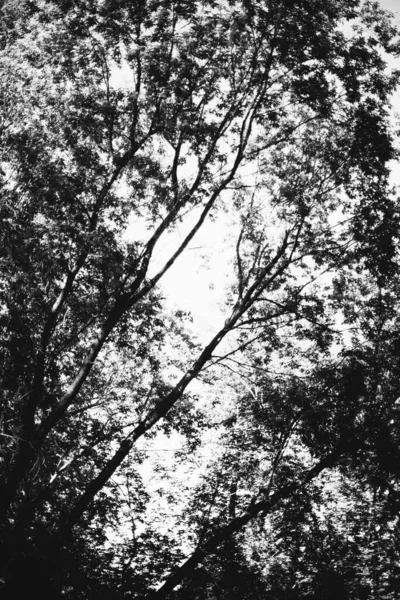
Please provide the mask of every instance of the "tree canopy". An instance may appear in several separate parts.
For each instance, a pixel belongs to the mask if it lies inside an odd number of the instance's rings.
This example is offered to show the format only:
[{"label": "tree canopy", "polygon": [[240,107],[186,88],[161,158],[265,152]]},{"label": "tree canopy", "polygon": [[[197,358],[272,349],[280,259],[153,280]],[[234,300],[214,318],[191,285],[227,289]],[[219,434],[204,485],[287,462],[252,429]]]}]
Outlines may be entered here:
[{"label": "tree canopy", "polygon": [[[186,598],[305,600],[396,598],[399,588],[399,401],[399,207],[389,168],[398,157],[396,124],[391,105],[400,74],[391,67],[400,47],[394,20],[376,2],[353,0],[4,0],[0,5],[1,121],[0,175],[1,251],[0,298],[1,337],[0,589],[7,600],[28,593],[69,599]],[[172,305],[162,282],[212,222],[219,227],[226,269],[226,290],[207,341],[193,330],[190,313],[178,306],[181,290],[187,283],[183,267]],[[211,244],[203,251],[210,258],[215,250]]]}]

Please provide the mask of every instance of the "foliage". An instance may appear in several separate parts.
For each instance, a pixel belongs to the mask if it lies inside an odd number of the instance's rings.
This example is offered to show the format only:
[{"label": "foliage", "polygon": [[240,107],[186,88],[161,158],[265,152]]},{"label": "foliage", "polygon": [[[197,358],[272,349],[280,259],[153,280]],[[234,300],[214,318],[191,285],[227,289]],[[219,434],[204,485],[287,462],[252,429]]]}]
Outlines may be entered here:
[{"label": "foliage", "polygon": [[[389,185],[389,162],[397,157],[389,104],[399,76],[385,62],[398,52],[397,32],[388,15],[372,2],[333,0],[164,0],[6,1],[1,3],[0,60],[2,73],[0,133],[1,237],[0,316],[1,327],[1,582],[5,599],[32,593],[59,598],[188,597],[199,598],[329,598],[334,588],[341,597],[392,599],[397,584],[398,422],[398,204]],[[172,308],[163,294],[162,281],[210,219],[224,223],[229,218],[230,285],[226,298],[224,323],[201,345],[190,328],[190,314]],[[351,526],[335,513],[334,503],[349,507]],[[161,442],[182,446],[164,457],[156,446]]]}]

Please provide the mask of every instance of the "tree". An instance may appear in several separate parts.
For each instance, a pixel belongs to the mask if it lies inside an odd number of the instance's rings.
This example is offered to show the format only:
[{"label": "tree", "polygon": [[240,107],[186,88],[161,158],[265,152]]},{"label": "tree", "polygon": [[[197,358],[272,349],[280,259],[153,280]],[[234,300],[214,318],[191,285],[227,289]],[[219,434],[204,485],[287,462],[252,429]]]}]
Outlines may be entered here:
[{"label": "tree", "polygon": [[[398,78],[386,68],[384,56],[397,51],[395,30],[388,16],[373,3],[292,0],[217,2],[96,0],[76,4],[39,1],[2,4],[2,476],[1,499],[2,555],[5,596],[14,597],[25,583],[20,580],[21,569],[29,569],[29,588],[75,597],[102,593],[110,587],[123,594],[129,586],[148,594],[165,574],[165,564],[179,555],[152,531],[141,545],[141,576],[133,583],[129,560],[123,562],[123,593],[116,583],[118,558],[105,549],[104,525],[119,521],[122,503],[117,487],[132,460],[142,460],[136,444],[161,430],[196,436],[198,443],[211,414],[188,388],[208,368],[226,367],[253,344],[269,348],[265,360],[271,363],[274,351],[290,356],[296,369],[306,364],[301,356],[301,338],[317,349],[309,358],[310,374],[302,402],[319,394],[313,377],[338,391],[337,422],[326,444],[319,438],[333,398],[322,388],[317,410],[304,421],[303,442],[316,460],[310,468],[295,478],[293,465],[272,494],[255,499],[242,516],[231,506],[231,521],[210,526],[206,538],[155,596],[163,597],[186,578],[202,559],[259,515],[294,495],[326,468],[334,467],[344,454],[356,454],[365,443],[354,433],[347,378],[364,375],[359,361],[348,361],[339,372],[328,362],[327,372],[319,373],[320,354],[328,353],[334,330],[333,300],[329,309],[317,289],[306,293],[316,275],[324,271],[345,278],[347,268],[368,271],[383,289],[396,271],[397,206],[389,188],[387,163],[396,155],[390,129],[389,100]],[[158,285],[208,219],[226,212],[236,222],[232,228],[235,279],[227,301],[226,321],[201,349],[185,330],[185,314],[170,315]],[[292,413],[293,389],[270,382],[263,383],[283,407],[264,436],[274,438],[278,466],[296,414]],[[156,260],[163,241],[181,223],[186,232],[169,256]],[[145,496],[138,476],[130,490],[131,514],[141,514]],[[88,570],[102,574],[96,588]],[[150,569],[147,556],[161,562]],[[342,25],[353,27],[351,36],[344,33]],[[291,345],[281,332],[294,335]]]},{"label": "tree", "polygon": [[[231,470],[219,459],[219,494],[205,499],[212,511],[207,516],[209,548],[228,539],[225,532],[240,528],[241,523],[253,516],[254,525],[241,540],[240,551],[246,558],[234,569],[237,574],[246,566],[251,568],[253,589],[243,576],[244,589],[236,595],[224,582],[224,576],[233,583],[234,577],[227,574],[234,563],[231,557],[223,573],[215,557],[203,556],[201,569],[206,567],[217,597],[257,597],[257,584],[262,579],[261,598],[267,591],[271,598],[395,598],[398,590],[398,516],[392,504],[399,490],[398,467],[398,353],[394,345],[399,330],[393,321],[397,295],[394,291],[373,288],[369,280],[368,293],[359,303],[349,291],[348,302],[358,309],[351,348],[342,351],[340,359],[318,368],[304,375],[285,373],[277,383],[276,376],[266,376],[266,369],[258,369],[259,393],[245,396],[241,402],[246,408],[246,418],[236,430],[228,429],[226,433],[232,439],[227,451],[232,454],[228,462],[236,476],[234,495],[239,518],[220,507],[232,506]],[[193,586],[192,581],[183,588],[183,598]],[[192,563],[199,557],[200,552],[189,557]],[[229,552],[223,552],[223,558],[230,557]]]}]

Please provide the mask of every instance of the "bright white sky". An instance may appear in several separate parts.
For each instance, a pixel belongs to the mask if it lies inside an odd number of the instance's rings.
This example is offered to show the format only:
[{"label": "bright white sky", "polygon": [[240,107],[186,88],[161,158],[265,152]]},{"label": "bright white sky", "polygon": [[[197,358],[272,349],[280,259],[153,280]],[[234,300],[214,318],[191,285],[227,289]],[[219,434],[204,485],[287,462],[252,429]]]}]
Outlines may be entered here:
[{"label": "bright white sky", "polygon": [[388,10],[390,10],[396,13],[396,18],[398,19],[399,18],[400,8],[400,0],[381,0],[380,3],[382,7]]},{"label": "bright white sky", "polygon": [[[193,316],[193,327],[200,340],[205,341],[223,324],[223,311],[219,304],[222,300],[229,275],[228,271],[232,270],[229,260],[230,253],[226,245],[226,238],[228,225],[225,219],[221,218],[215,222],[207,222],[198,233],[186,251],[181,255],[162,281],[161,286],[167,298],[171,300],[171,305],[191,312]],[[171,235],[164,242],[162,250],[166,251],[164,256],[169,256],[179,243],[183,240],[186,227],[182,224],[175,235]]]}]

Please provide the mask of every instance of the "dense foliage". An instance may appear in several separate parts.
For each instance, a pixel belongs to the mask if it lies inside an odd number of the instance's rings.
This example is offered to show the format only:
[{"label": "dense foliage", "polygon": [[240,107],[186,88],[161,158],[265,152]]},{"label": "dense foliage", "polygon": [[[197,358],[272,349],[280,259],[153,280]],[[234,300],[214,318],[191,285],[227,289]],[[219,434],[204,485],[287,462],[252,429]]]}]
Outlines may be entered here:
[{"label": "dense foliage", "polygon": [[[189,598],[302,600],[396,598],[400,587],[399,556],[399,368],[399,206],[390,184],[390,162],[398,157],[390,102],[399,77],[386,63],[399,52],[397,32],[389,15],[376,3],[353,0],[21,0],[4,0],[0,5],[1,117],[0,122],[1,248],[0,303],[1,336],[0,589],[6,600],[30,594],[58,599]],[[162,282],[211,221],[220,226],[227,272],[224,316],[206,341],[192,329],[190,314],[171,305]],[[183,267],[175,301],[186,283]]]}]

